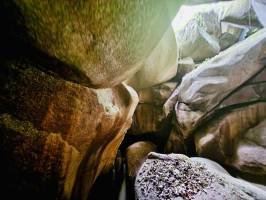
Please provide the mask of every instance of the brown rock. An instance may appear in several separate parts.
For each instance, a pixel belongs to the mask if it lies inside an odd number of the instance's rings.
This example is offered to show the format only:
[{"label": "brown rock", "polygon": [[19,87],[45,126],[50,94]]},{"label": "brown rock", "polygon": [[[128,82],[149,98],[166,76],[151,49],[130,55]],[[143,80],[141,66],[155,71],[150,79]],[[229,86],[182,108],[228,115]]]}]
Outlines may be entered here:
[{"label": "brown rock", "polygon": [[[6,184],[7,186],[12,187],[17,184],[17,188],[13,188],[13,192],[19,189],[18,185],[22,186],[22,189],[34,188],[40,191],[45,191],[40,198],[45,199],[55,198],[57,196],[63,199],[69,199],[71,195],[74,183],[78,169],[81,157],[80,152],[74,147],[64,140],[60,134],[56,133],[51,133],[44,131],[40,131],[34,128],[30,122],[26,121],[20,121],[12,117],[8,114],[1,114],[0,117],[1,143],[1,148],[2,154],[1,158],[2,168],[8,171],[1,172],[2,184]],[[32,182],[30,177],[39,177],[38,181]],[[13,174],[7,173],[10,169],[15,169]],[[37,198],[40,195],[37,191],[37,194],[32,194],[32,196],[36,195]],[[22,174],[28,174],[27,176],[23,176]],[[18,181],[16,183],[12,182],[14,180]],[[10,199],[13,194],[9,194]],[[32,193],[36,192],[32,189]],[[4,181],[8,179],[5,183]]]},{"label": "brown rock", "polygon": [[[1,66],[1,88],[0,109],[2,113],[7,112],[19,120],[32,122],[34,129],[51,133],[59,133],[56,137],[48,136],[44,145],[47,152],[60,147],[56,145],[63,144],[70,145],[74,152],[79,155],[79,160],[75,157],[78,168],[78,173],[75,184],[75,198],[81,199],[85,200],[92,185],[99,173],[110,165],[114,159],[118,148],[123,138],[126,131],[130,126],[133,113],[138,101],[137,95],[132,88],[125,85],[119,85],[111,89],[102,89],[98,90],[92,89],[76,84],[59,79],[53,77],[33,68],[29,68],[29,64],[16,63],[5,66]],[[72,161],[58,167],[66,168]],[[68,185],[68,192],[72,190],[73,185]],[[70,196],[70,194],[57,194],[59,198],[65,195]],[[31,148],[30,145],[25,153],[30,153]],[[45,154],[40,147],[39,151],[40,155]],[[54,185],[57,189],[62,190],[59,185]],[[57,154],[66,154],[63,150]],[[49,163],[49,156],[46,161]],[[31,136],[27,137],[30,141]],[[28,164],[25,164],[26,169]]]},{"label": "brown rock", "polygon": [[175,82],[166,82],[155,86],[144,89],[138,91],[139,99],[139,103],[146,103],[156,105],[161,105],[165,103],[165,102],[169,97],[177,85],[177,83]]},{"label": "brown rock", "polygon": [[155,132],[159,132],[164,129],[167,125],[168,123],[166,118],[163,112],[163,104],[167,99],[178,83],[174,82],[167,82],[162,84],[148,88],[144,89],[138,91],[139,99],[140,103],[138,105],[133,117],[133,121],[129,134],[138,134]]},{"label": "brown rock", "polygon": [[[211,121],[203,128],[197,131],[195,135],[195,143],[197,152],[200,156],[207,157],[213,160],[215,160],[228,165],[235,166],[241,170],[245,168],[240,166],[243,164],[235,164],[238,163],[245,162],[244,160],[254,156],[253,165],[261,165],[259,158],[260,153],[255,156],[257,150],[264,148],[259,146],[258,148],[253,145],[253,149],[254,150],[242,147],[248,144],[241,144],[242,139],[246,134],[255,129],[250,129],[266,118],[266,103],[258,103],[256,104],[234,110],[227,114],[222,115],[217,119]],[[258,172],[254,167],[250,166],[249,171]],[[259,137],[258,133],[254,132],[253,138]],[[260,158],[263,160],[263,157]]]},{"label": "brown rock", "polygon": [[143,163],[146,159],[148,154],[151,152],[155,152],[157,148],[156,149],[156,145],[150,142],[144,141],[139,141],[141,142],[137,142],[131,145],[126,149],[126,153],[128,170],[128,175],[133,179],[134,179],[139,169]]},{"label": "brown rock", "polygon": [[146,133],[152,133],[161,131],[167,123],[165,116],[163,112],[162,106],[156,106],[148,104],[138,104],[138,105],[135,111],[133,118],[132,126],[131,126],[129,134],[133,134],[136,135]]},{"label": "brown rock", "polygon": [[168,154],[171,153],[180,153],[185,154],[185,148],[184,139],[182,135],[177,132],[175,128],[172,128],[172,129],[166,143],[164,147],[164,153]]}]

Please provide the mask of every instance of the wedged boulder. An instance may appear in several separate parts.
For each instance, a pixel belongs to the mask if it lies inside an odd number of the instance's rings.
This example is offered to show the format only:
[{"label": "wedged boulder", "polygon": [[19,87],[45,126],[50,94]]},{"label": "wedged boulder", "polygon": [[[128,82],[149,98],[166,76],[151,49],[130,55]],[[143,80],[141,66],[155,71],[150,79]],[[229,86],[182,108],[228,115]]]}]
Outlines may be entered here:
[{"label": "wedged boulder", "polygon": [[[124,137],[126,130],[130,127],[134,111],[138,101],[137,93],[131,88],[123,84],[110,89],[92,89],[54,77],[31,67],[31,63],[7,63],[1,66],[0,99],[0,109],[1,113],[7,113],[16,119],[22,122],[26,121],[32,124],[33,129],[42,134],[44,131],[47,136],[45,149],[36,147],[38,152],[36,154],[38,162],[42,162],[53,163],[43,150],[48,151],[59,148],[57,152],[59,159],[61,154],[66,154],[65,150],[60,149],[64,146],[77,154],[73,159],[70,157],[68,162],[62,161],[62,166],[58,162],[58,169],[71,167],[73,161],[78,168],[75,172],[71,171],[71,175],[78,174],[72,179],[75,179],[75,190],[73,190],[73,183],[61,181],[60,185],[55,184],[54,189],[58,188],[61,193],[55,193],[54,198],[61,198],[65,196],[69,198],[72,192],[73,197],[79,199],[86,199],[92,185],[99,173],[111,165],[115,157],[118,148]],[[25,140],[25,156],[30,155],[33,147],[30,146],[33,136],[30,131]],[[23,175],[23,170],[31,167],[27,163],[23,163],[22,168],[16,165]],[[6,143],[10,146],[14,145],[15,149],[17,144],[12,142],[11,138],[7,136]],[[24,187],[18,183],[14,182],[14,190],[18,187]],[[41,190],[49,186],[49,178]],[[38,180],[29,180],[30,184],[37,184]],[[65,184],[67,184],[67,194],[63,193]],[[9,133],[3,130],[2,135],[6,136]],[[46,168],[48,174],[50,170],[58,170]],[[42,173],[37,178],[42,180]],[[41,155],[46,156],[43,161]],[[40,197],[42,193],[37,189]],[[5,154],[8,159],[9,154]],[[24,133],[21,129],[20,134]],[[33,163],[33,167],[37,167]],[[51,135],[53,132],[55,136]]]},{"label": "wedged boulder", "polygon": [[[230,164],[242,172],[258,176],[262,176],[266,177],[266,119],[262,120],[258,125],[253,128],[249,129],[246,133],[245,132],[242,138],[239,142],[236,148],[235,154],[234,154]],[[264,184],[266,184],[266,181],[264,181]]]},{"label": "wedged boulder", "polygon": [[148,133],[152,133],[161,131],[164,127],[165,126],[163,125],[168,123],[165,117],[162,106],[146,104],[138,104],[133,116],[133,120],[132,125],[129,131],[129,134],[137,135],[139,134]]},{"label": "wedged boulder", "polygon": [[171,153],[181,153],[185,154],[186,153],[186,149],[184,140],[183,135],[179,134],[174,126],[171,131],[164,147],[164,153],[168,154]]},{"label": "wedged boulder", "polygon": [[143,200],[152,199],[183,199],[185,200],[196,199],[200,200],[205,199],[221,199],[225,200],[238,199],[243,199],[247,200],[256,199],[265,199],[266,195],[266,192],[248,183],[232,177],[231,176],[220,172],[214,168],[193,160],[182,154],[170,154],[166,155],[162,154],[150,153],[147,159],[140,169],[135,182],[135,188],[137,199]]},{"label": "wedged boulder", "polygon": [[159,105],[163,105],[170,96],[172,92],[173,92],[177,85],[177,83],[175,82],[167,82],[151,87],[137,91],[137,92],[139,96],[139,103],[148,104]]},{"label": "wedged boulder", "polygon": [[234,44],[239,40],[239,38],[230,33],[226,32],[227,33],[222,34],[220,38],[219,39],[219,44],[221,48],[221,50],[224,50],[228,48]]},{"label": "wedged boulder", "polygon": [[29,46],[34,47],[50,57],[55,62],[63,63],[64,67],[59,71],[59,65],[48,68],[68,80],[72,80],[90,87],[110,87],[119,84],[135,73],[141,68],[142,64],[150,54],[160,40],[167,29],[179,6],[182,1],[177,2],[173,0],[167,1],[156,0],[154,1],[129,1],[112,0],[107,2],[103,1],[93,1],[83,0],[77,3],[69,1],[30,1],[26,0],[16,1],[5,0],[0,2],[1,16],[1,28],[5,31],[3,41],[9,40],[10,42],[6,47],[12,52],[18,47],[16,42],[12,42],[14,38],[23,43],[22,46],[23,51]]},{"label": "wedged boulder", "polygon": [[[266,148],[259,145],[248,140],[240,140],[240,141],[236,149],[236,151],[232,160],[229,164],[233,166],[242,172],[259,176],[266,177]],[[265,178],[264,180],[263,184],[266,184]]]},{"label": "wedged boulder", "polygon": [[176,82],[166,82],[155,86],[144,89],[138,91],[139,99],[139,104],[138,104],[133,117],[133,122],[128,134],[132,134],[136,135],[146,133],[152,133],[159,132],[166,128],[170,121],[166,119],[165,115],[163,111],[163,105],[167,99],[171,94],[171,93],[175,88],[177,84]]},{"label": "wedged boulder", "polygon": [[[240,108],[233,110],[229,113],[224,114],[215,119],[208,122],[205,127],[196,131],[195,136],[195,144],[198,155],[209,158],[213,160],[218,161],[225,164],[232,165],[232,160],[237,151],[239,143],[248,131],[251,131],[255,126],[266,118],[266,103],[258,103],[256,104]],[[255,132],[253,138],[259,137],[263,133]],[[250,154],[256,153],[254,152],[250,151]],[[253,171],[256,173],[256,170]]]},{"label": "wedged boulder", "polygon": [[[178,127],[188,127],[183,134],[188,135],[200,124],[203,119],[209,117],[220,109],[239,104],[250,103],[254,101],[261,101],[265,100],[265,85],[264,80],[265,75],[266,41],[266,29],[262,29],[245,40],[238,43],[229,48],[218,55],[198,66],[196,69],[184,76],[180,85],[172,94],[165,104],[164,109],[167,114],[175,109]],[[260,77],[261,81],[254,81]],[[179,115],[181,111],[183,115]]]},{"label": "wedged boulder", "polygon": [[182,12],[182,6],[172,23],[176,39],[177,46],[177,50],[181,58],[191,57],[195,61],[202,61],[206,59],[214,56],[218,54],[220,50],[218,39],[221,33],[220,22],[216,13],[212,12],[200,12],[193,15],[189,12]]},{"label": "wedged boulder", "polygon": [[176,41],[172,26],[170,26],[165,33],[160,41],[148,57],[141,68],[133,77],[129,79],[126,83],[131,86],[135,89],[138,90],[160,84],[169,80],[175,76],[177,72],[178,66],[177,62],[178,58],[177,48]]},{"label": "wedged boulder", "polygon": [[182,82],[181,81],[184,75],[190,72],[196,68],[197,66],[197,64],[195,64],[193,59],[190,57],[185,57],[187,58],[180,59],[178,62],[178,69],[177,73],[176,78],[178,81],[178,82]]},{"label": "wedged boulder", "polygon": [[127,167],[128,171],[128,176],[133,180],[134,180],[136,176],[139,169],[146,159],[149,153],[152,152],[156,152],[157,148],[156,145],[151,142],[145,141],[139,141],[141,142],[137,142],[129,146],[126,150]]},{"label": "wedged boulder", "polygon": [[230,166],[236,169],[236,173],[240,176],[248,180],[259,183],[266,184],[265,178],[266,176],[266,134],[265,130],[266,124],[266,102],[262,103],[259,103],[233,110],[229,113],[223,115],[216,119],[209,121],[204,128],[200,129],[195,132],[195,144],[198,155],[209,158],[225,165]]}]

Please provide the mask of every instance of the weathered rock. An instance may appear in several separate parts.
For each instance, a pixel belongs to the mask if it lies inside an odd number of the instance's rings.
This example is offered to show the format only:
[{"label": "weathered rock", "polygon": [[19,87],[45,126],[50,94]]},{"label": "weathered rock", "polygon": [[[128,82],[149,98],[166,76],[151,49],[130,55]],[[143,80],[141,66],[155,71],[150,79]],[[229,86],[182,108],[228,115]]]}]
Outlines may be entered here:
[{"label": "weathered rock", "polygon": [[[102,1],[91,1],[83,0],[78,3],[67,1],[30,1],[26,0],[18,1],[11,1],[3,0],[0,5],[2,20],[1,28],[5,31],[9,31],[5,36],[10,37],[18,38],[25,43],[24,47],[33,46],[48,55],[52,58],[65,64],[65,67],[60,71],[55,67],[50,69],[67,79],[72,80],[93,87],[108,87],[116,85],[127,79],[130,76],[137,72],[169,26],[171,21],[175,14],[181,1],[177,2],[173,0],[167,1],[156,0],[151,2],[142,0],[136,1],[127,1],[121,2],[120,0]],[[16,48],[16,44],[9,49]]]},{"label": "weathered rock", "polygon": [[[265,176],[266,174],[266,148],[259,145],[248,140],[240,140],[240,141],[236,149],[234,156],[229,164],[233,166],[242,172],[256,175]],[[266,184],[266,181],[264,181],[264,184]]]},{"label": "weathered rock", "polygon": [[[236,152],[231,160],[230,166],[231,165],[238,169],[242,172],[261,176],[266,176],[266,159],[265,155],[266,151],[266,120],[262,120],[258,125],[253,128],[249,129],[243,136],[236,148]],[[266,180],[264,183],[266,184]]]},{"label": "weathered rock", "polygon": [[139,169],[147,157],[150,152],[156,152],[156,145],[150,142],[144,141],[139,141],[141,142],[137,142],[129,146],[126,150],[127,166],[128,172],[128,176],[133,179],[135,179],[136,176]]},{"label": "weathered rock", "polygon": [[132,134],[137,135],[135,134],[151,133],[158,132],[164,128],[164,124],[167,123],[163,110],[162,106],[147,104],[138,104],[138,105],[133,116],[133,121],[130,130],[129,134]]},{"label": "weathered rock", "polygon": [[249,129],[244,135],[244,138],[248,140],[265,148],[266,148],[266,119],[262,121],[259,124],[253,128]]},{"label": "weathered rock", "polygon": [[[9,63],[1,66],[0,107],[1,113],[8,113],[22,122],[27,121],[31,123],[34,130],[39,131],[40,135],[44,133],[44,141],[36,144],[45,145],[45,148],[42,147],[30,146],[34,137],[29,130],[26,138],[22,138],[25,149],[25,157],[31,154],[31,149],[36,147],[37,162],[47,162],[47,165],[55,163],[57,159],[52,156],[57,156],[59,160],[62,155],[64,159],[57,162],[58,164],[57,168],[47,168],[45,173],[53,173],[57,170],[62,169],[66,170],[66,176],[69,169],[72,181],[66,182],[62,179],[59,185],[55,184],[53,189],[57,189],[62,193],[56,193],[58,199],[66,196],[68,199],[73,189],[73,181],[76,177],[74,197],[78,199],[86,199],[89,191],[92,185],[99,173],[112,164],[119,146],[123,138],[126,131],[130,126],[132,120],[132,116],[138,100],[137,95],[132,88],[125,85],[119,85],[111,89],[101,89],[97,90],[89,88],[53,77],[38,70],[30,67],[31,63],[13,63]],[[12,163],[21,171],[39,167],[34,164],[31,167],[26,161],[19,166],[16,166],[16,162]],[[15,149],[19,144],[15,143],[7,136],[8,132],[3,131],[2,133],[6,138],[6,144]],[[49,178],[41,188],[42,190],[49,186]],[[23,184],[10,181],[14,184],[14,187],[18,186],[23,188]],[[37,184],[38,180],[29,180],[29,184]],[[74,170],[72,165],[78,166],[78,172]],[[18,133],[23,135],[23,129],[21,128]],[[67,187],[67,193],[64,193],[64,187]],[[42,173],[37,177],[42,180]],[[54,155],[53,154],[54,149],[58,149]],[[71,158],[71,152],[76,155]],[[13,125],[7,129],[14,129]],[[10,154],[6,154],[7,158]],[[45,158],[41,158],[42,154]]]},{"label": "weathered rock", "polygon": [[222,34],[220,38],[219,39],[219,44],[221,48],[221,50],[224,50],[236,43],[236,42],[240,39],[236,37],[232,34],[227,32],[223,34]]},{"label": "weathered rock", "polygon": [[247,34],[252,28],[246,25],[242,25],[231,23],[225,22],[221,22],[222,33],[227,33],[231,34],[236,38],[241,41],[242,40],[244,40],[247,36]]},{"label": "weathered rock", "polygon": [[185,154],[185,147],[183,135],[179,134],[174,127],[173,127],[168,138],[164,147],[164,153],[181,153]]},{"label": "weathered rock", "polygon": [[131,78],[126,82],[135,89],[139,90],[140,89],[146,88],[168,81],[176,75],[178,66],[177,64],[178,56],[176,43],[175,36],[173,30],[171,25],[163,36],[163,37],[144,63],[141,69]]},{"label": "weathered rock", "polygon": [[[6,171],[1,171],[1,185],[4,186],[4,191],[1,187],[1,192],[5,194],[8,187],[8,195],[10,199],[15,199],[17,191],[30,198],[33,197],[40,199],[54,199],[56,196],[62,199],[68,199],[70,198],[81,158],[80,152],[73,146],[63,139],[61,135],[57,133],[53,133],[44,131],[40,131],[33,127],[31,123],[27,121],[20,121],[7,114],[0,114],[0,121],[1,143],[1,169]],[[31,191],[31,195],[26,193]],[[31,180],[33,177],[35,181]]]},{"label": "weathered rock", "polygon": [[195,15],[197,13],[202,12],[206,13],[210,12],[214,12],[218,17],[219,21],[227,21],[234,22],[238,24],[244,24],[248,25],[249,21],[253,25],[258,25],[258,22],[255,13],[251,8],[251,5],[250,0],[234,0],[232,1],[220,1],[213,3],[197,5],[189,6],[182,6],[180,9],[183,13],[187,13],[191,15]]},{"label": "weathered rock", "polygon": [[171,93],[175,88],[177,84],[176,82],[167,82],[159,85],[144,89],[138,91],[139,99],[139,103],[135,111],[133,118],[133,122],[129,132],[127,133],[137,135],[137,134],[150,133],[159,132],[163,130],[169,123],[165,116],[163,112],[163,105],[167,99],[171,94]]},{"label": "weathered rock", "polygon": [[180,59],[178,62],[178,69],[177,74],[176,76],[177,80],[181,82],[183,76],[188,73],[195,69],[197,66],[194,62],[192,58],[191,57],[187,57],[187,58]]},{"label": "weathered rock", "polygon": [[190,158],[193,162],[194,161],[201,163],[201,164],[206,166],[207,168],[218,171],[219,172],[225,174],[230,175],[227,170],[222,167],[221,165],[214,161],[206,158],[198,157],[192,157]]},{"label": "weathered rock", "polygon": [[197,131],[195,135],[195,142],[197,153],[201,156],[207,157],[213,160],[230,164],[231,158],[234,154],[237,148],[238,143],[244,135],[246,131],[255,126],[266,117],[266,103],[259,103],[234,110],[229,113],[225,114],[221,116],[217,119],[212,120],[203,128]]},{"label": "weathered rock", "polygon": [[265,13],[266,5],[266,1],[264,0],[252,0],[252,6],[261,24],[265,27],[266,27],[266,18]]},{"label": "weathered rock", "polygon": [[[262,29],[245,40],[234,45],[213,58],[199,65],[196,69],[184,76],[181,83],[164,105],[164,109],[167,114],[175,108],[177,119],[177,123],[179,127],[187,127],[186,132],[182,135],[189,135],[198,125],[204,117],[209,116],[219,109],[225,108],[232,105],[248,103],[258,100],[265,100],[265,94],[262,92],[265,91],[265,84],[262,78],[262,81],[251,83],[250,79],[264,76],[265,72],[265,68],[266,34],[266,29]],[[180,117],[180,112],[183,112],[182,117]],[[186,108],[184,110],[183,108],[184,103]]]},{"label": "weathered rock", "polygon": [[222,199],[226,200],[237,199],[244,199],[248,200],[255,199],[265,199],[266,195],[266,192],[246,182],[243,182],[228,175],[220,172],[211,167],[192,160],[185,156],[180,154],[171,154],[167,155],[151,153],[148,158],[142,166],[136,178],[135,187],[137,199],[182,199],[186,200],[193,199]]},{"label": "weathered rock", "polygon": [[166,82],[155,86],[140,90],[137,92],[139,96],[139,103],[158,105],[163,105],[169,97],[175,88],[176,88],[177,84],[176,82]]},{"label": "weathered rock", "polygon": [[[217,171],[223,174],[225,174],[230,175],[226,169],[224,168],[219,164],[218,163],[208,159],[200,157],[191,157],[191,160],[194,161],[195,161],[207,166],[207,168],[211,170],[212,171]],[[266,193],[266,186],[261,184],[250,182],[247,181],[239,177],[236,178],[239,179],[241,183],[241,184],[245,184],[247,185],[251,184],[265,191]]]},{"label": "weathered rock", "polygon": [[197,13],[194,15],[190,16],[190,13],[186,12],[182,12],[182,6],[181,8],[174,20],[173,19],[172,25],[174,29],[176,40],[178,47],[178,52],[181,58],[190,57],[195,61],[202,61],[213,56],[218,54],[220,50],[218,39],[221,33],[221,29],[217,14],[213,12],[205,13]]},{"label": "weathered rock", "polygon": [[265,133],[266,103],[259,103],[234,110],[227,114],[225,114],[216,119],[209,122],[206,127],[196,131],[195,138],[195,142],[197,153],[201,156],[206,157],[219,162],[233,167],[237,169],[242,173],[247,173],[250,175],[255,175],[266,176],[266,161],[265,154],[266,150]]}]

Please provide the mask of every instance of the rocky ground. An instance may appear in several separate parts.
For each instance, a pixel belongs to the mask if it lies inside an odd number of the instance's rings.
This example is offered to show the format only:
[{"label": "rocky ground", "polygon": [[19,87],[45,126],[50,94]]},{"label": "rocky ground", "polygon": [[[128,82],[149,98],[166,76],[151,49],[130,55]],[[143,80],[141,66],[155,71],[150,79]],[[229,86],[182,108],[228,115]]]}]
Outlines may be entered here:
[{"label": "rocky ground", "polygon": [[[193,1],[159,0],[149,1],[139,0],[121,1],[117,0],[103,1],[55,1],[1,0],[0,5],[1,42],[0,51],[0,185],[0,194],[9,198],[74,200],[101,199],[135,199],[135,193],[139,199],[265,199],[265,193],[258,188],[265,189],[266,180],[266,54],[265,1],[253,0],[215,1],[209,0]],[[162,154],[148,154],[155,151]],[[184,155],[196,157],[190,159]]]}]

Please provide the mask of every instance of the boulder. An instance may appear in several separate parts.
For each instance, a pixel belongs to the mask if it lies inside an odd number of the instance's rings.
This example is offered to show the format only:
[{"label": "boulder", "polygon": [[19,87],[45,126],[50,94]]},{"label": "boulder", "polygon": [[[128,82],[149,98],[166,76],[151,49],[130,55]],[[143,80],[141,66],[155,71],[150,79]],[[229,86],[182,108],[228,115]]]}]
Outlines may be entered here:
[{"label": "boulder", "polygon": [[219,39],[219,44],[221,48],[221,50],[224,50],[228,48],[237,42],[238,42],[239,38],[236,37],[232,34],[227,32],[223,34],[222,34],[220,38]]},{"label": "boulder", "polygon": [[243,40],[247,37],[247,33],[253,28],[247,25],[242,25],[226,22],[222,21],[224,22],[221,22],[222,33],[228,33],[232,35],[236,38],[241,41],[242,40]]},{"label": "boulder", "polygon": [[168,154],[171,153],[181,153],[185,154],[186,153],[186,149],[184,140],[183,135],[179,134],[174,126],[171,131],[164,147],[164,153]]},{"label": "boulder", "polygon": [[129,134],[137,135],[145,133],[153,133],[163,131],[167,126],[170,122],[166,118],[163,111],[163,105],[167,99],[171,94],[171,93],[175,88],[177,84],[176,82],[166,82],[155,86],[144,89],[138,91],[139,99],[139,104],[138,104],[133,117],[133,122],[131,127],[128,133]]},{"label": "boulder", "polygon": [[166,155],[162,154],[150,153],[147,159],[140,169],[136,179],[135,185],[136,195],[138,200],[147,199],[182,199],[186,200],[193,199],[197,200],[206,199],[221,199],[225,200],[238,199],[243,199],[247,200],[256,199],[265,199],[266,192],[251,184],[232,177],[231,176],[220,172],[209,166],[193,160],[182,154],[170,154]]},{"label": "boulder", "polygon": [[220,21],[218,20],[218,16],[214,12],[210,12],[206,13],[202,12],[197,13],[194,15],[190,15],[190,12],[182,12],[182,7],[173,21],[172,24],[174,31],[176,39],[178,52],[181,58],[190,57],[195,61],[202,61],[206,59],[214,56],[218,54],[220,50],[218,39],[221,33]]},{"label": "boulder", "polygon": [[127,167],[128,171],[128,176],[132,179],[134,180],[136,176],[139,169],[146,159],[149,153],[152,152],[156,152],[157,147],[156,146],[156,145],[151,142],[145,141],[139,141],[141,142],[137,142],[129,146],[126,150]]},{"label": "boulder", "polygon": [[187,57],[187,58],[180,59],[178,62],[178,69],[176,77],[179,82],[181,82],[182,79],[184,75],[190,72],[196,68],[197,67],[197,63],[196,65],[191,57]]},{"label": "boulder", "polygon": [[161,131],[164,127],[165,126],[163,125],[168,123],[166,119],[163,111],[162,106],[158,106],[149,104],[138,104],[136,109],[134,113],[132,126],[131,127],[129,131],[129,134],[137,135],[145,133],[152,133]]},{"label": "boulder", "polygon": [[[266,103],[264,102],[232,110],[228,113],[208,122],[205,127],[196,131],[195,136],[195,144],[198,155],[212,159],[221,163],[235,168],[243,174],[247,173],[248,175],[262,176],[266,176],[266,161],[265,157],[266,147],[265,137],[266,115]],[[266,184],[265,180],[263,184]]]},{"label": "boulder", "polygon": [[[5,152],[2,158],[9,159],[13,159],[11,166],[15,168],[19,174],[18,181],[14,181],[8,178],[14,176],[14,172],[11,171],[1,170],[8,179],[8,183],[12,183],[11,188],[15,195],[18,189],[24,191],[30,190],[32,196],[36,195],[39,197],[46,194],[46,189],[52,187],[53,194],[51,198],[65,199],[69,199],[71,195],[78,199],[86,199],[92,185],[99,173],[108,168],[113,163],[118,148],[124,137],[126,130],[130,127],[133,113],[138,101],[137,93],[131,88],[123,84],[110,89],[92,89],[54,77],[35,68],[32,68],[31,63],[18,62],[14,63],[6,63],[1,65],[0,100],[0,112],[9,114],[2,117],[1,136],[5,145],[1,145],[1,152]],[[24,178],[28,172],[36,175],[36,179]],[[39,180],[43,180],[41,187],[37,187],[39,183]],[[28,160],[32,157],[35,159],[30,162]],[[23,152],[16,152],[19,148]],[[28,188],[29,185],[34,188]],[[36,191],[35,195],[32,191]]]},{"label": "boulder", "polygon": [[137,91],[137,92],[139,96],[139,103],[142,104],[162,105],[164,104],[174,90],[176,88],[177,84],[176,82],[167,82],[151,87]]},{"label": "boulder", "polygon": [[128,84],[137,90],[150,87],[168,81],[176,75],[178,66],[177,62],[178,58],[177,47],[175,37],[172,26],[170,26],[161,39],[157,45],[148,57],[139,71],[131,78],[126,82]]},{"label": "boulder", "polygon": [[[216,112],[227,107],[239,104],[243,105],[258,100],[262,101],[265,100],[265,79],[265,67],[266,33],[266,29],[262,29],[245,40],[234,45],[213,58],[204,62],[191,72],[184,76],[180,85],[172,94],[163,107],[167,115],[168,114],[175,109],[178,127],[187,127],[187,131],[182,134],[189,135],[202,122],[204,118],[210,117]],[[259,78],[262,81],[254,81]],[[183,115],[179,115],[181,111]]]},{"label": "boulder", "polygon": [[221,162],[230,163],[231,159],[235,152],[238,144],[241,139],[247,131],[251,128],[255,126],[266,117],[266,103],[259,103],[252,105],[232,110],[228,113],[222,115],[208,122],[203,128],[196,131],[195,136],[195,142],[197,153],[201,156],[207,157],[213,160],[219,161]]},{"label": "boulder", "polygon": [[[11,0],[13,1],[5,0],[0,2],[1,18],[2,35],[1,40],[4,44],[9,43],[0,51],[4,53],[7,47],[10,51],[7,55],[14,54],[16,57],[15,49],[16,51],[21,43],[21,51],[19,54],[23,54],[31,47],[43,54],[48,55],[45,57],[53,63],[59,63],[52,66],[44,66],[55,72],[66,79],[81,83],[90,87],[110,87],[118,84],[127,79],[139,70],[159,41],[167,29],[179,6],[182,1],[178,2],[171,0],[166,2],[158,0],[150,2],[142,0],[138,1],[129,1],[112,0],[107,2],[103,1],[91,1],[83,0],[78,3],[67,1],[31,1],[25,0],[19,1]],[[27,56],[31,57],[34,52],[28,52]]]}]

